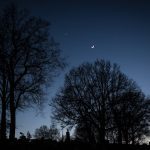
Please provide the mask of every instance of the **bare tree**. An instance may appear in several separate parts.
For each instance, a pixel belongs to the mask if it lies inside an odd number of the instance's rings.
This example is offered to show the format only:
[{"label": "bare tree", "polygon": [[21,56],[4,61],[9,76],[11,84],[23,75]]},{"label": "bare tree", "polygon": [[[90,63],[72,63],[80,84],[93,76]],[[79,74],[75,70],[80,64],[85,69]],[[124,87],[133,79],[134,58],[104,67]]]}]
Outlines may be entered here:
[{"label": "bare tree", "polygon": [[26,137],[30,142],[30,140],[32,137],[29,131],[28,131],[26,135]]},{"label": "bare tree", "polygon": [[7,69],[8,65],[7,66],[6,56],[7,58],[6,54],[4,50],[4,46],[5,36],[4,31],[2,29],[3,24],[1,22],[0,27],[0,96],[1,112],[1,125],[0,123],[1,131],[0,138],[1,140],[5,140],[6,138],[6,133],[7,123],[6,112],[7,114],[6,110],[8,103],[9,92],[8,94],[9,89]]},{"label": "bare tree", "polygon": [[118,103],[123,94],[130,90],[138,90],[138,88],[133,80],[129,79],[126,75],[121,72],[118,65],[112,64],[108,61],[100,60],[96,60],[94,64],[85,63],[76,68],[72,69],[66,76],[64,85],[61,90],[57,93],[56,97],[52,100],[51,104],[53,108],[54,112],[54,118],[63,122],[67,125],[78,125],[81,127],[83,126],[88,133],[89,131],[93,133],[96,140],[101,143],[104,143],[107,137],[108,133],[116,130],[116,127],[119,132],[119,136],[121,136],[122,125],[118,124],[117,128],[114,119],[113,121],[114,117],[119,117],[120,113],[114,114],[113,110],[116,107],[113,107],[115,103],[119,104]]},{"label": "bare tree", "polygon": [[34,135],[35,138],[40,139],[45,139],[58,140],[59,138],[59,132],[57,128],[53,125],[49,126],[51,127],[49,129],[46,125],[42,125],[41,127],[36,129]]},{"label": "bare tree", "polygon": [[56,124],[53,123],[50,127],[49,130],[49,137],[51,140],[55,140],[56,141],[60,140],[60,133],[58,129],[56,128]]},{"label": "bare tree", "polygon": [[117,127],[118,131],[118,133],[120,132],[121,136],[120,134],[121,141],[117,141],[122,143],[123,139],[126,143],[127,144],[132,142],[132,144],[138,143],[141,139],[142,139],[143,135],[149,135],[149,131],[148,126],[149,128],[148,115],[148,102],[149,100],[145,98],[144,94],[138,89],[137,88],[133,89],[133,87],[131,91],[131,89],[121,95],[117,102],[116,101],[114,106],[112,103],[112,113],[114,116],[114,123]]},{"label": "bare tree", "polygon": [[10,121],[10,139],[14,139],[15,135],[16,119],[16,110],[25,108],[33,105],[31,104],[36,104],[41,105],[44,101],[44,88],[49,82],[49,86],[52,80],[57,74],[60,69],[64,68],[65,64],[64,63],[64,59],[60,56],[60,52],[59,45],[53,39],[49,37],[49,23],[41,18],[35,17],[30,16],[28,12],[24,10],[20,10],[13,5],[7,7],[4,11],[0,20],[1,24],[0,31],[1,31],[1,35],[5,39],[0,43],[0,47],[2,47],[0,58],[4,58],[7,66],[6,75],[6,79],[8,80],[9,88],[9,99]]},{"label": "bare tree", "polygon": [[42,125],[41,127],[36,129],[35,132],[34,137],[38,139],[49,139],[49,129],[46,125]]}]

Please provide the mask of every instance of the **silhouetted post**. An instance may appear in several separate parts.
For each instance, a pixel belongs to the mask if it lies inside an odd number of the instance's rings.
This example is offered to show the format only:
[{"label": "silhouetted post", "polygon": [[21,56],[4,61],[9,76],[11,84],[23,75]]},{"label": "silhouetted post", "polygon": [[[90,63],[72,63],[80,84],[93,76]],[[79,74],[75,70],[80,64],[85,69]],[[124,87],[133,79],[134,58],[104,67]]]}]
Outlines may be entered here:
[{"label": "silhouetted post", "polygon": [[67,129],[65,142],[68,142],[66,143],[70,142],[70,134],[68,129]]}]

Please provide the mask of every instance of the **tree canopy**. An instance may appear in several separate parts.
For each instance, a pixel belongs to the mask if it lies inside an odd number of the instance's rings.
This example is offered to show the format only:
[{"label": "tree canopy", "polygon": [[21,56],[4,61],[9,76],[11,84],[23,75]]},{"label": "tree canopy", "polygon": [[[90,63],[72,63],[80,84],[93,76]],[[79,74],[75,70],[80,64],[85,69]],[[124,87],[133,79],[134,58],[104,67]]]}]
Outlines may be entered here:
[{"label": "tree canopy", "polygon": [[83,63],[78,67],[71,69],[69,73],[65,75],[65,80],[64,85],[61,89],[56,95],[56,97],[52,100],[51,104],[53,108],[54,114],[54,118],[62,122],[67,125],[76,125],[78,129],[78,135],[80,130],[82,133],[80,135],[87,135],[88,141],[96,141],[102,143],[106,142],[104,140],[116,141],[121,144],[124,140],[127,143],[134,142],[146,133],[149,133],[148,127],[147,114],[147,101],[143,93],[134,81],[130,79],[122,72],[117,64],[112,64],[108,61],[102,60],[97,60],[93,63]]}]

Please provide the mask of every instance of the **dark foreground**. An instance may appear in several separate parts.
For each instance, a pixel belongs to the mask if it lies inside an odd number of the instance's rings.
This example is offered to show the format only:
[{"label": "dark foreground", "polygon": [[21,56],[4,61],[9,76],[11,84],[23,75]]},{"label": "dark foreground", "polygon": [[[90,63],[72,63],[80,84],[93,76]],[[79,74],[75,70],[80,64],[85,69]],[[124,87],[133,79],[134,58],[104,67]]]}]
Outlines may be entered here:
[{"label": "dark foreground", "polygon": [[104,145],[96,144],[83,143],[73,142],[66,143],[58,142],[40,141],[35,141],[33,142],[0,142],[0,149],[3,150],[9,149],[20,150],[39,150],[37,149],[44,150],[150,150],[150,145],[129,145],[121,144],[123,145],[115,144],[108,144]]}]

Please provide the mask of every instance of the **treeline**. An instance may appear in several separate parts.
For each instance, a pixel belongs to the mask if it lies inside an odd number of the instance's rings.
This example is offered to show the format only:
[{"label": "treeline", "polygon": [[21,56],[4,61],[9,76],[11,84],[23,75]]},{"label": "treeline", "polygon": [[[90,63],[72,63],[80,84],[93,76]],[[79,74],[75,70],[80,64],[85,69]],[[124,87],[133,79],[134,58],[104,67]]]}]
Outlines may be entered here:
[{"label": "treeline", "polygon": [[111,150],[113,149],[118,150],[122,149],[123,150],[149,150],[150,146],[146,145],[130,145],[122,144],[124,145],[116,144],[107,144],[103,145],[99,144],[93,144],[84,142],[74,141],[70,141],[69,143],[63,142],[59,142],[47,140],[34,140],[30,141],[14,141],[13,143],[6,141],[2,143],[0,141],[0,145],[2,150],[5,149],[28,150],[35,150],[39,149],[50,150],[48,149],[57,150],[84,150],[82,149],[89,150],[99,150],[97,149],[106,150]]},{"label": "treeline", "polygon": [[[133,145],[141,142],[143,138],[149,136],[150,132],[149,128],[150,122],[150,100],[142,91],[135,82],[122,72],[117,64],[111,64],[111,62],[103,60],[97,60],[93,63],[84,63],[79,66],[70,70],[65,77],[64,85],[57,93],[50,103],[51,109],[53,109],[53,119],[55,119],[64,126],[74,127],[76,140],[91,144],[96,144],[115,143],[120,144],[124,143]],[[24,109],[35,105],[41,107],[45,100],[44,98],[45,92],[44,90],[47,85],[51,85],[52,80],[65,65],[64,59],[61,56],[59,45],[49,36],[49,22],[37,17],[33,17],[25,10],[20,10],[13,5],[9,5],[3,12],[0,17],[0,108],[1,117],[0,130],[0,138],[3,142],[7,137],[7,128],[9,133],[9,138],[11,141],[15,139],[16,119],[16,111]],[[48,132],[53,131],[48,128]]]}]

